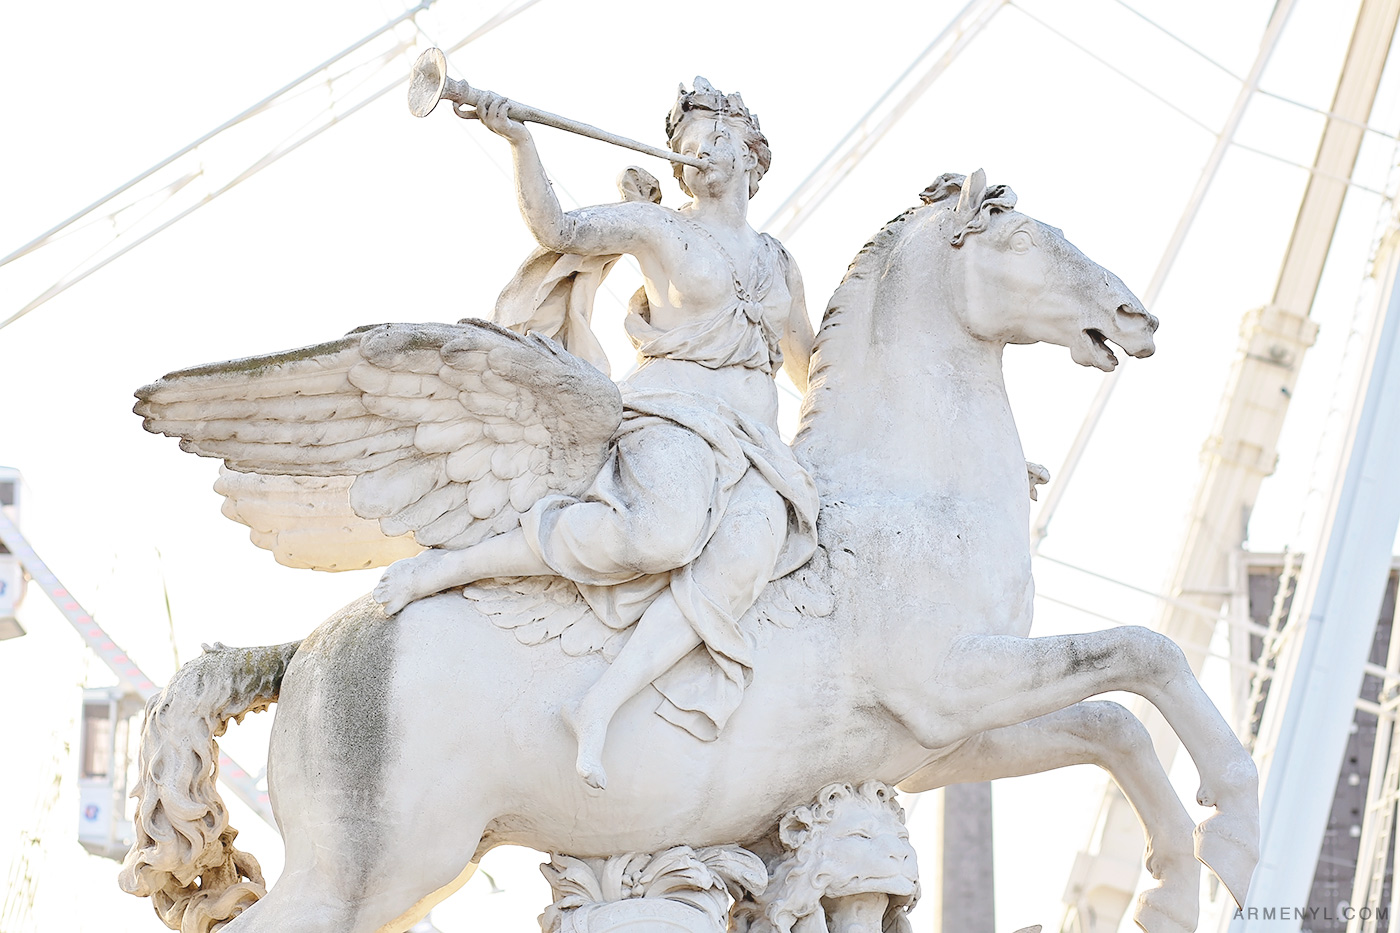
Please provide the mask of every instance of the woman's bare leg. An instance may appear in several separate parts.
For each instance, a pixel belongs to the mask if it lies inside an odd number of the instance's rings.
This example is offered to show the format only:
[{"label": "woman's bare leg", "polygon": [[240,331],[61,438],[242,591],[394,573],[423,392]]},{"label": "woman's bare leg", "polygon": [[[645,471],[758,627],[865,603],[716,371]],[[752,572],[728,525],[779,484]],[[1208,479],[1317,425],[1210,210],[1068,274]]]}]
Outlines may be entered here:
[{"label": "woman's bare leg", "polygon": [[518,528],[509,532],[491,537],[474,546],[463,549],[430,548],[415,556],[398,561],[388,567],[373,592],[373,598],[383,606],[386,613],[392,615],[413,601],[451,588],[494,577],[528,576],[550,574],[554,572],[528,544],[523,531]]},{"label": "woman's bare leg", "polygon": [[[700,556],[685,569],[691,589],[702,591],[711,608],[726,615],[737,631],[737,620],[753,605],[768,582],[786,534],[786,503],[756,472],[750,471],[735,487],[723,517]],[[565,705],[563,717],[579,741],[577,770],[587,783],[601,790],[607,783],[601,760],[608,727],[620,706],[702,643],[669,587],[646,609],[628,642],[603,676],[579,701]],[[728,650],[742,650],[737,644]]]},{"label": "woman's bare leg", "polygon": [[579,742],[576,766],[579,775],[591,786],[598,789],[606,788],[606,775],[601,759],[610,722],[621,705],[682,659],[701,642],[668,589],[662,592],[646,610],[620,653],[597,682],[579,700],[566,703],[562,717]]}]

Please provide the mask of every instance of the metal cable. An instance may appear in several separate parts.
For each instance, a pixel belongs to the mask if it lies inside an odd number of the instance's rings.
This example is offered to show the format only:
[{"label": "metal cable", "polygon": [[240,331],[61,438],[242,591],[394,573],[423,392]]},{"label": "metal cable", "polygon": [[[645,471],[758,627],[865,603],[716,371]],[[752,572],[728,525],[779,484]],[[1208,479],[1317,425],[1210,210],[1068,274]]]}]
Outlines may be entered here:
[{"label": "metal cable", "polygon": [[1113,0],[1119,5],[1186,49],[1240,83],[1244,83],[1244,78],[1234,73],[1231,69],[1220,63],[1184,39],[1178,36],[1133,7],[1123,0]]},{"label": "metal cable", "polygon": [[1009,5],[1056,36],[1085,54],[1192,123],[1203,129],[1212,136],[1218,136],[1219,131],[1199,119],[1101,56],[1034,14],[1015,1],[1011,0]]},{"label": "metal cable", "polygon": [[[1239,83],[1243,84],[1245,79],[1192,44],[1145,15],[1123,0],[1113,1],[1192,53]],[[1393,140],[1400,140],[1400,136],[1332,111],[1316,107],[1286,96],[1261,88],[1255,88],[1257,93],[1334,120],[1361,128],[1366,131]]]},{"label": "metal cable", "polygon": [[[276,147],[225,185],[210,193],[185,210],[112,253],[100,262],[76,275],[71,272],[15,313],[0,322],[2,329],[228,191],[232,188],[406,82],[405,75],[342,113],[332,113],[326,123],[291,143]],[[436,0],[424,0],[382,27],[170,156],[19,249],[0,260],[1,266],[42,246],[58,233],[125,191],[226,130],[275,105],[279,98],[348,55],[429,7]],[[507,6],[451,48],[457,50],[541,1],[525,0]],[[382,63],[387,64],[389,55],[379,57]],[[101,253],[101,248],[87,258]]]},{"label": "metal cable", "polygon": [[430,6],[436,0],[424,0],[420,3],[302,75],[156,164],[90,205],[0,260],[2,266],[42,245],[53,235],[189,152],[218,135],[266,109],[285,94],[347,56]]}]

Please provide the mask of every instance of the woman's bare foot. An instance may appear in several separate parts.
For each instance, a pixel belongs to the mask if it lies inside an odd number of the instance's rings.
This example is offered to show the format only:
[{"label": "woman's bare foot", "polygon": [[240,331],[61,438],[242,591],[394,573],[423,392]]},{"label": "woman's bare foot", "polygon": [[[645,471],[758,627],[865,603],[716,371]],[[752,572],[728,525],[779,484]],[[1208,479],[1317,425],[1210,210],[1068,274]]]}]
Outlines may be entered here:
[{"label": "woman's bare foot", "polygon": [[562,709],[562,718],[578,742],[578,751],[576,761],[576,771],[588,785],[598,790],[606,790],[607,778],[600,759],[606,737],[608,721],[584,715],[581,702],[569,700]]},{"label": "woman's bare foot", "polygon": [[461,566],[464,552],[430,548],[417,555],[397,561],[387,568],[372,593],[372,597],[382,605],[386,614],[393,616],[413,601],[468,582]]}]

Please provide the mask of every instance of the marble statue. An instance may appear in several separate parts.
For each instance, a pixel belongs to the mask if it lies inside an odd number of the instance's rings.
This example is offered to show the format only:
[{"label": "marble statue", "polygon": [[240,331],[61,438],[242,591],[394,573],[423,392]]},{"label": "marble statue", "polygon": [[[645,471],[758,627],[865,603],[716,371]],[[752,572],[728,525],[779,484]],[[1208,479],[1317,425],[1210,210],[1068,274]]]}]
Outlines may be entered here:
[{"label": "marble statue", "polygon": [[[270,648],[213,648],[184,667],[146,710],[136,840],[120,875],[126,891],[151,898],[166,925],[187,931],[401,933],[463,882],[490,848],[517,843],[549,852],[556,903],[543,920],[547,931],[722,929],[725,896],[752,930],[896,929],[917,881],[890,786],[913,792],[1087,762],[1106,768],[1136,808],[1148,836],[1146,866],[1157,883],[1143,893],[1134,917],[1150,933],[1195,929],[1200,859],[1242,901],[1258,854],[1257,776],[1252,762],[1169,640],[1141,627],[1033,639],[1028,495],[1046,472],[1024,460],[1001,375],[1002,348],[1041,340],[1067,347],[1075,363],[1112,371],[1116,345],[1133,357],[1151,356],[1157,323],[1119,279],[1084,256],[1058,230],[1017,211],[1011,189],[945,173],[859,252],[812,335],[796,265],[779,243],[748,226],[746,206],[770,160],[768,144],[742,100],[697,79],[666,120],[669,145],[691,161],[676,173],[691,202],[677,211],[658,204],[656,180],[636,169],[621,176],[622,202],[563,213],[510,101],[479,91],[479,118],[512,145],[522,214],[540,246],[504,291],[493,322],[376,325],[314,347],[174,372],[137,393],[147,430],[180,437],[182,449],[224,460],[227,509],[288,563],[329,568],[391,564],[374,593],[340,610],[300,642]],[[267,780],[287,849],[282,879],[265,891],[255,860],[238,850],[215,785],[218,737],[229,721],[276,701]],[[620,253],[636,256],[646,280],[626,319],[642,365],[620,384],[606,376],[591,329],[591,295]],[[1142,694],[1165,714],[1201,773],[1198,802],[1217,811],[1194,829],[1138,722],[1120,706],[1087,698],[1116,689]],[[792,448],[777,435],[774,376],[781,367],[806,394]],[[832,845],[837,824],[866,820],[870,846]],[[770,881],[749,851],[776,830]],[[800,890],[800,867],[816,858],[829,878]]]}]

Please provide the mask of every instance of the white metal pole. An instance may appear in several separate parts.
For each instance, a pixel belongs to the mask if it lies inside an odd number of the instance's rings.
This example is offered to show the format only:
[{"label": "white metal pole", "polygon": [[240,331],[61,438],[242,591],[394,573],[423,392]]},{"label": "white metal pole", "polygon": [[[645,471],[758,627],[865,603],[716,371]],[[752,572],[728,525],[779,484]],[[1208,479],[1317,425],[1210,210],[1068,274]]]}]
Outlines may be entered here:
[{"label": "white metal pole", "polygon": [[1396,483],[1396,465],[1400,452],[1400,259],[1393,232],[1383,280],[1390,286],[1380,298],[1371,333],[1369,361],[1362,373],[1340,473],[1315,543],[1309,549],[1291,613],[1292,635],[1276,670],[1256,749],[1262,780],[1262,853],[1242,916],[1230,923],[1232,933],[1273,933],[1300,929],[1301,915],[1264,917],[1266,910],[1303,905],[1310,889],[1358,693],[1388,577],[1392,547],[1400,521],[1400,483]]}]

